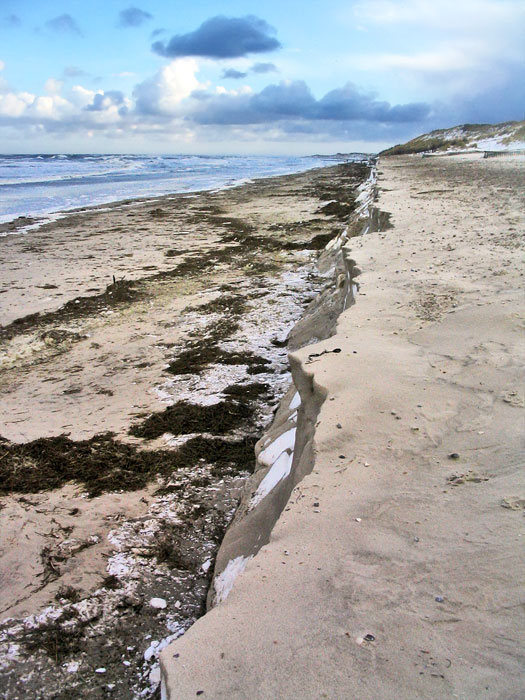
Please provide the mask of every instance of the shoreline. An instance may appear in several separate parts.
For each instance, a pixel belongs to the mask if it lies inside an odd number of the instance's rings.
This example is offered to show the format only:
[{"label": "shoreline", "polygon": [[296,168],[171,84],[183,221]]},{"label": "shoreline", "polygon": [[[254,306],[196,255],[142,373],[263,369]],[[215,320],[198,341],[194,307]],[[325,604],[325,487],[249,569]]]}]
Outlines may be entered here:
[{"label": "shoreline", "polygon": [[[57,288],[68,301],[57,310],[55,301],[30,285],[13,291],[13,300],[28,294],[27,309],[41,294],[45,304],[40,314],[29,314],[2,328],[3,443],[3,478],[8,476],[7,460],[14,460],[20,473],[1,500],[4,522],[0,577],[5,581],[3,614],[20,618],[3,624],[0,638],[5,654],[4,681],[9,683],[9,697],[16,697],[17,678],[37,666],[42,687],[60,684],[65,694],[80,681],[83,693],[98,693],[105,684],[134,681],[116,693],[154,692],[158,679],[157,657],[163,647],[201,613],[213,568],[218,539],[234,513],[244,480],[254,466],[253,443],[271,419],[271,411],[288,387],[286,335],[306,308],[316,309],[313,299],[321,288],[333,286],[333,263],[327,259],[317,271],[314,263],[327,242],[342,232],[366,167],[349,165],[269,179],[200,197],[168,197],[152,210],[149,201],[136,208],[128,224],[125,208],[64,219],[51,231],[37,232],[20,241],[46,270],[56,268],[65,244],[76,265],[70,276],[80,296],[75,296],[66,277]],[[132,254],[125,269],[136,269],[136,255],[144,255],[143,236],[163,263],[139,280],[115,279],[100,294],[87,294],[98,259],[79,255],[103,234],[114,247],[119,240]],[[120,626],[118,643],[110,650],[96,640],[108,624]],[[33,493],[35,467],[24,476],[38,445],[40,488],[54,484],[54,490]],[[81,463],[83,485],[70,484],[71,468]],[[39,260],[43,234],[56,248],[47,247],[48,261]],[[314,327],[303,328],[297,343],[309,342]],[[85,665],[107,668],[107,675],[98,679]],[[61,662],[55,670],[45,659],[50,650]],[[148,623],[156,639],[142,648]],[[150,452],[158,461],[159,478],[148,464]],[[163,599],[166,608],[152,608],[147,600]],[[166,470],[175,458],[178,471],[173,479]],[[61,473],[48,472],[59,456],[61,461]],[[22,530],[27,541],[12,548]],[[128,236],[131,226],[143,235]],[[137,616],[137,627],[124,622]],[[108,266],[99,243],[97,253]],[[59,649],[55,635],[65,636]]]},{"label": "shoreline", "polygon": [[[517,553],[523,531],[525,484],[519,458],[524,402],[521,277],[524,223],[522,198],[524,167],[518,160],[381,158],[378,168],[379,209],[390,214],[393,228],[349,240],[343,251],[362,268],[356,305],[339,317],[335,336],[291,354],[294,381],[300,394],[299,423],[310,426],[311,464],[304,470],[300,459],[290,470],[290,498],[262,498],[278,513],[268,541],[254,557],[248,547],[243,558],[243,504],[233,537],[242,547],[223,557],[223,571],[238,574],[234,582],[217,579],[219,603],[162,653],[163,698],[290,698],[346,697],[377,698],[518,698],[525,690],[520,679],[523,579]],[[274,459],[290,453],[289,442],[271,438]],[[244,494],[244,510],[254,493]]]},{"label": "shoreline", "polygon": [[[7,271],[16,264],[15,272],[24,268],[19,262],[28,248],[30,253],[39,252],[41,264],[46,262],[46,244],[54,245],[53,234],[57,231],[81,227],[83,222],[98,219],[95,224],[100,228],[117,225],[119,221],[112,223],[119,213],[123,216],[140,217],[144,237],[152,234],[148,227],[152,222],[146,220],[148,216],[162,220],[166,214],[162,209],[162,205],[173,211],[179,202],[182,206],[194,204],[197,211],[200,200],[233,192],[254,188],[273,182],[277,184],[281,181],[328,170],[334,171],[342,164],[315,168],[296,173],[256,178],[247,183],[219,189],[199,190],[132,199],[121,199],[104,204],[78,208],[63,212],[53,212],[60,218],[33,224],[36,228],[25,234],[5,235],[0,254],[0,265],[4,270],[3,289],[0,285],[0,295],[5,294],[9,287],[21,284],[18,277],[6,275]],[[83,280],[75,280],[76,287],[65,291],[66,301],[75,299],[75,291],[86,293],[97,291],[102,292],[111,281],[111,271],[141,280],[154,275],[137,276],[138,263],[149,263],[141,269],[148,271],[149,265],[156,265],[159,270],[171,268],[173,261],[163,260],[161,255],[152,256],[155,240],[149,242],[150,256],[140,261],[134,260],[124,266],[125,261],[116,256],[108,258],[113,266],[100,276],[91,277],[91,287],[98,285],[97,290],[90,287],[85,279],[83,288],[78,290],[78,284]],[[19,287],[17,287],[17,310],[6,316],[5,310],[0,317],[0,329],[14,320],[29,313],[51,311],[61,306],[62,299],[53,299],[42,292],[41,297],[49,297],[40,301],[35,291],[39,284],[32,284],[31,307],[24,311]],[[60,255],[55,253],[50,266],[39,272],[43,286],[49,277],[60,273]],[[90,259],[89,250],[82,250],[81,240],[78,235],[77,254],[79,260]],[[1,296],[2,308],[6,308],[6,297]],[[30,280],[36,283],[40,278],[33,275]],[[368,167],[373,159],[361,162]],[[127,245],[122,241],[118,241],[119,246]],[[160,237],[159,245],[165,241]],[[201,216],[203,223],[207,217]],[[355,163],[349,162],[350,167]],[[73,240],[74,247],[77,242]]]},{"label": "shoreline", "polygon": [[24,235],[29,232],[54,223],[60,219],[70,215],[108,208],[112,209],[126,204],[135,203],[144,204],[178,195],[197,196],[223,191],[253,183],[261,180],[300,174],[328,167],[332,167],[346,163],[365,162],[374,158],[372,154],[361,154],[353,153],[339,158],[326,156],[307,156],[307,158],[318,159],[324,163],[320,165],[312,165],[306,168],[283,173],[257,174],[228,179],[221,185],[215,184],[203,189],[199,187],[173,190],[156,193],[120,197],[112,199],[105,199],[93,205],[86,205],[72,206],[66,209],[56,208],[39,213],[26,213],[18,215],[7,221],[0,221],[0,238],[12,235]]}]

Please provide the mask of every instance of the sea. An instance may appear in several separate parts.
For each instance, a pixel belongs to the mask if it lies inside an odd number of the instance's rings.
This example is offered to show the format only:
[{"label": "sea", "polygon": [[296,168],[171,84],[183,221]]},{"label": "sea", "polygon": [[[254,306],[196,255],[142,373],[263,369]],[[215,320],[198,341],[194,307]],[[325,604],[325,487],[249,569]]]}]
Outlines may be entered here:
[{"label": "sea", "polygon": [[340,162],[363,160],[367,155],[354,153],[331,156],[310,156],[302,157],[268,156],[132,155],[84,155],[51,154],[19,155],[0,155],[0,225],[21,217],[40,219],[59,212],[122,200],[176,193],[209,190],[231,187],[256,178],[295,173]]}]

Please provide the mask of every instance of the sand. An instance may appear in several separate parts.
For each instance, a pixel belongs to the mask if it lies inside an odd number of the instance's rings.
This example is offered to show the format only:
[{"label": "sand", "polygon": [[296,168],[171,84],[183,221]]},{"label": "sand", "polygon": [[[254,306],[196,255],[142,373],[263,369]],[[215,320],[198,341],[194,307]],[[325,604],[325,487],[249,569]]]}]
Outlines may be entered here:
[{"label": "sand", "polygon": [[[292,353],[293,376],[302,397],[297,419],[298,434],[313,432],[310,463],[295,457],[290,477],[293,489],[265,545],[252,558],[232,560],[238,575],[226,597],[162,653],[163,696],[170,700],[192,698],[342,698],[415,700],[444,698],[516,700],[525,696],[523,635],[525,474],[523,470],[524,384],[523,300],[524,160],[515,158],[486,160],[467,155],[459,158],[398,157],[381,160],[378,173],[379,209],[390,213],[392,228],[349,240],[344,250],[362,270],[356,304],[340,316],[335,336]],[[242,518],[235,524],[242,535]]]},{"label": "sand", "polygon": [[[328,240],[344,232],[355,188],[369,169],[349,165],[258,181],[229,190],[130,202],[75,212],[39,229],[1,238],[0,274],[0,423],[0,472],[14,447],[42,438],[42,450],[64,433],[69,441],[57,450],[60,455],[81,441],[106,432],[117,453],[102,459],[87,481],[62,479],[50,489],[44,477],[41,488],[26,489],[23,477],[12,493],[6,487],[0,498],[0,620],[0,687],[6,698],[83,696],[124,698],[154,695],[159,682],[158,655],[162,646],[181,634],[203,611],[218,545],[237,507],[243,485],[255,463],[254,444],[272,420],[273,412],[290,384],[286,335],[308,307],[319,323],[302,325],[294,347],[327,335],[332,323],[313,299],[334,280],[328,258],[320,269],[317,260]],[[250,415],[226,432],[218,425],[196,425],[150,439],[128,434],[130,427],[142,425],[150,414],[158,419],[169,405],[183,401],[178,422],[188,419],[192,405],[222,404],[231,424],[236,410]],[[136,474],[128,469],[129,449],[153,455],[160,465],[166,454],[185,454],[173,475]],[[190,363],[210,352],[215,361],[181,375],[181,358]],[[233,457],[218,466],[209,455],[224,447]],[[149,605],[155,599],[165,600],[165,608]]]}]

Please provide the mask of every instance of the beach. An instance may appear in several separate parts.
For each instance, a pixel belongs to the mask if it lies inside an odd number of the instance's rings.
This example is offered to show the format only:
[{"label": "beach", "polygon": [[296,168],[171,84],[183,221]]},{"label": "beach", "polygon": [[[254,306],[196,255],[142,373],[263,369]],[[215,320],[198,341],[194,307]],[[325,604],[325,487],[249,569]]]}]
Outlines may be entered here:
[{"label": "beach", "polygon": [[351,163],[297,174],[258,180],[230,189],[126,201],[67,213],[26,233],[4,236],[0,255],[1,279],[1,512],[0,579],[2,587],[2,687],[6,697],[69,697],[72,691],[87,697],[123,697],[154,696],[160,681],[158,657],[163,647],[180,635],[204,612],[218,547],[236,510],[247,478],[255,467],[255,444],[270,427],[281,398],[292,391],[287,350],[329,335],[340,310],[353,301],[341,255],[324,252],[328,242],[360,233],[363,193],[371,197],[370,165]]},{"label": "beach", "polygon": [[522,450],[524,395],[523,368],[523,158],[383,157],[378,163],[346,164],[252,182],[227,190],[119,202],[73,213],[21,236],[7,236],[2,241],[1,470],[2,689],[6,697],[156,697],[161,681],[163,698],[446,698],[516,700],[522,696],[523,567],[521,557],[525,501]]},{"label": "beach", "polygon": [[[523,697],[523,548],[525,493],[523,466],[524,353],[523,328],[524,159],[510,157],[484,160],[478,154],[443,158],[397,157],[379,160],[376,207],[389,216],[390,228],[349,239],[342,250],[360,284],[355,304],[340,315],[333,337],[290,353],[294,381],[299,393],[295,452],[289,476],[290,495],[280,509],[266,543],[256,553],[250,536],[253,489],[243,497],[246,505],[226,536],[227,554],[217,560],[230,575],[229,592],[183,636],[162,652],[163,698],[361,698],[365,699],[482,698],[513,700]],[[284,454],[290,454],[290,441],[283,440]]]}]

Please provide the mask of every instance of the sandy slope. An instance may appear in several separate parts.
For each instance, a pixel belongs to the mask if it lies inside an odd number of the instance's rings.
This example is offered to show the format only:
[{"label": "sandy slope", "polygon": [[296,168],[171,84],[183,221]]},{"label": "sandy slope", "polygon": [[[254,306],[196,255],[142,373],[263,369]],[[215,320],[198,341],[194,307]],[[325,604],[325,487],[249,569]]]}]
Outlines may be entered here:
[{"label": "sandy slope", "polygon": [[[517,700],[525,696],[523,673],[524,585],[523,548],[525,493],[522,444],[525,388],[523,381],[523,199],[525,162],[512,159],[490,161],[464,157],[459,159],[392,158],[379,163],[380,208],[392,213],[393,229],[349,241],[347,248],[362,270],[357,304],[341,316],[336,337],[295,353],[303,376],[311,376],[315,392],[328,395],[318,416],[314,471],[298,485],[266,545],[244,570],[226,601],[217,606],[163,653],[166,698],[320,698],[368,700],[462,698]],[[308,359],[311,354],[336,346],[343,351]],[[303,394],[303,406],[312,400]]]}]

